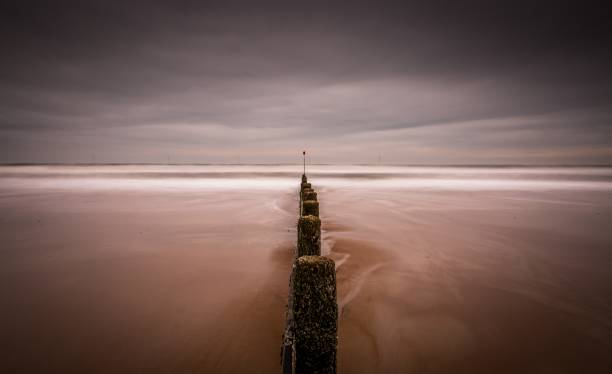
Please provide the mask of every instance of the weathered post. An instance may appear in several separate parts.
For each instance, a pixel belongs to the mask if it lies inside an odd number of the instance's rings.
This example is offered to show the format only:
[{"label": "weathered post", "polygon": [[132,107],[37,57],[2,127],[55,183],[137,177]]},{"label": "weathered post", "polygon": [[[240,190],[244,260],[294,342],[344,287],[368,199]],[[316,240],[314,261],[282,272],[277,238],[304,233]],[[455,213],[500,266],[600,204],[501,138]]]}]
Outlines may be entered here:
[{"label": "weathered post", "polygon": [[309,187],[305,187],[301,189],[300,198],[301,201],[306,200],[305,197],[306,194],[310,192],[314,192],[315,191],[311,188]]},{"label": "weathered post", "polygon": [[300,207],[299,205],[300,216],[304,214],[303,213],[302,203],[304,200],[304,193],[308,191],[313,191],[310,183],[303,182],[301,183],[300,194]]},{"label": "weathered post", "polygon": [[317,194],[314,190],[310,189],[306,189],[308,190],[304,190],[303,195],[303,200],[311,200],[316,201],[317,199]]},{"label": "weathered post", "polygon": [[336,374],[337,327],[338,309],[336,297],[336,283],[335,264],[333,260],[321,256],[321,221],[319,217],[319,204],[316,193],[308,182],[305,173],[305,159],[300,192],[300,215],[297,226],[297,252],[290,281],[286,324],[281,351],[282,374]]},{"label": "weathered post", "polygon": [[336,373],[337,324],[338,310],[336,296],[336,287],[335,264],[333,260],[319,256],[303,256],[296,259],[294,278],[294,297],[293,301],[295,330],[295,374]]},{"label": "weathered post", "polygon": [[319,205],[318,201],[312,200],[304,200],[302,203],[302,215],[308,215],[319,216]]},{"label": "weathered post", "polygon": [[318,216],[311,215],[300,216],[298,223],[298,230],[297,253],[298,257],[306,255],[320,255],[321,251],[321,222]]},{"label": "weathered post", "polygon": [[305,190],[310,190],[312,189],[312,185],[310,183],[306,182],[307,183],[302,183],[302,185],[300,187],[300,193],[304,193]]}]

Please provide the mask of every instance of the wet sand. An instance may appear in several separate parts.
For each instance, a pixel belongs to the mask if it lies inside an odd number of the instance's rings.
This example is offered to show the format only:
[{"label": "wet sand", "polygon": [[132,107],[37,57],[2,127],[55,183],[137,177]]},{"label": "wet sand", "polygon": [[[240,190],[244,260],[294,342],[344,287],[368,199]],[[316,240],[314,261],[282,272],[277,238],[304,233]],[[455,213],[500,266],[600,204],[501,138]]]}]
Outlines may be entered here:
[{"label": "wet sand", "polygon": [[74,191],[34,192],[5,192],[0,199],[2,214],[0,240],[3,244],[0,268],[0,319],[3,325],[0,352],[2,372],[10,373],[123,373],[152,372],[158,373],[233,372],[266,373],[277,372],[294,235],[294,194],[263,191],[181,193],[141,192],[78,192]]},{"label": "wet sand", "polygon": [[578,194],[570,192],[418,192],[327,189],[319,193],[330,254],[340,265],[337,272],[341,313],[339,332],[339,373],[380,373],[393,372],[416,373],[607,373],[612,367],[612,256],[612,235],[608,226],[612,219],[612,195],[605,193]]},{"label": "wet sand", "polygon": [[[299,177],[270,177],[288,168],[241,168],[240,178],[230,177],[234,169],[224,168],[223,175],[191,176],[189,167],[170,178],[149,175],[151,168],[137,166],[125,168],[139,176],[114,176],[116,167],[86,168],[87,176],[76,168],[7,168],[0,171],[0,289],[2,332],[0,355],[3,371],[14,373],[139,373],[267,373],[280,371],[280,347],[295,231]],[[418,170],[418,182],[407,172],[404,180],[383,178],[379,169],[369,170],[374,177],[363,179],[364,168],[352,168],[350,179],[322,167],[315,181],[324,225],[323,251],[336,260],[340,311],[339,373],[608,373],[612,367],[612,239],[612,192],[609,169],[592,176],[581,169],[557,172],[564,175],[555,180],[540,172],[534,177],[513,176],[504,183],[508,170],[493,171],[495,183],[487,176],[492,171],[469,170],[469,178],[455,170]],[[154,167],[163,174],[175,167]],[[473,175],[487,174],[482,183]]]}]

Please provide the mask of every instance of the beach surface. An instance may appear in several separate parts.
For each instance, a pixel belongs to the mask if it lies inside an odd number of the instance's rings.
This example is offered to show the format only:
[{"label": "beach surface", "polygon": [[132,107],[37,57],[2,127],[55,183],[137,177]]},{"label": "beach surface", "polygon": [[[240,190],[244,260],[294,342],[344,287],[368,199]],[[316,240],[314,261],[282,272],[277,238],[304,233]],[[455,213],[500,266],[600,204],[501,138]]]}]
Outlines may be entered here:
[{"label": "beach surface", "polygon": [[[278,372],[289,276],[295,241],[300,168],[295,166],[246,166],[113,165],[109,166],[0,166],[0,290],[2,331],[0,357],[7,373],[95,373],[170,372],[263,373]],[[309,178],[318,193],[323,224],[323,252],[337,262],[339,310],[339,373],[609,373],[612,367],[612,193],[612,168],[448,168],[372,166],[311,166]]]}]

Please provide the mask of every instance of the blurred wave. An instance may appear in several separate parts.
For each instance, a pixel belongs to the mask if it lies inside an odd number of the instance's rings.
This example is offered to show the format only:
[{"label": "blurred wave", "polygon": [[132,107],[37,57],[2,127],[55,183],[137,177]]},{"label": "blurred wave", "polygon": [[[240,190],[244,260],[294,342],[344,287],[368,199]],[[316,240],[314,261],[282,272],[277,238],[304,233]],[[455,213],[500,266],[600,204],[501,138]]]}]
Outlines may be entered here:
[{"label": "blurred wave", "polygon": [[[196,189],[286,189],[293,188],[302,171],[301,165],[6,165],[0,167],[0,187],[22,188],[95,189],[160,189],[173,190]],[[314,179],[319,187],[353,188],[433,189],[454,190],[538,190],[563,189],[612,190],[612,167],[523,167],[511,166],[503,167],[475,166],[467,167],[441,166],[435,167],[425,166],[309,165],[306,173]]]}]

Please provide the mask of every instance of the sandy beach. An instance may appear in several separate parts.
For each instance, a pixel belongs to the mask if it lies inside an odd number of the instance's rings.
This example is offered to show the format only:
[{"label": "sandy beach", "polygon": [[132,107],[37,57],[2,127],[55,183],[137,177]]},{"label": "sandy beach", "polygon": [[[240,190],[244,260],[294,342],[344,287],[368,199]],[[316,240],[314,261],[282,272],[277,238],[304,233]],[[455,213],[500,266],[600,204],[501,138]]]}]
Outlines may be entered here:
[{"label": "sandy beach", "polygon": [[159,373],[230,372],[268,373],[278,371],[280,342],[283,330],[288,280],[295,233],[293,208],[295,195],[284,193],[276,196],[260,191],[188,194],[152,192],[71,192],[23,193],[13,191],[2,195],[2,255],[0,291],[3,339],[0,343],[3,370],[14,373],[65,373],[69,372],[112,373],[155,372]]},{"label": "sandy beach", "polygon": [[610,195],[593,193],[587,196],[568,192],[517,193],[405,192],[398,191],[372,196],[371,191],[327,191],[320,194],[331,255],[338,263],[339,294],[341,311],[340,326],[339,373],[381,372],[434,373],[552,373],[609,372],[612,362],[609,353],[612,346],[612,276],[610,272],[612,239],[608,226],[612,220]]},{"label": "sandy beach", "polygon": [[[10,373],[100,373],[167,372],[263,373],[278,372],[289,274],[295,238],[299,176],[291,167],[120,167],[0,167],[1,248],[0,287],[2,338],[0,345],[2,367]],[[609,169],[522,170],[519,175],[511,170],[401,169],[378,167],[314,167],[310,179],[319,195],[323,225],[323,252],[337,262],[339,309],[339,373],[583,373],[608,373],[612,367],[612,232],[612,189]]]}]

